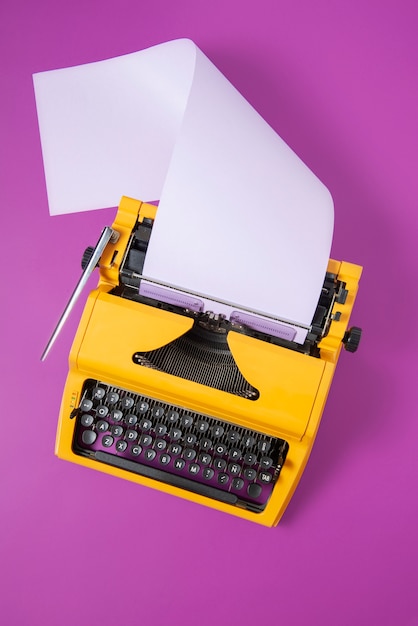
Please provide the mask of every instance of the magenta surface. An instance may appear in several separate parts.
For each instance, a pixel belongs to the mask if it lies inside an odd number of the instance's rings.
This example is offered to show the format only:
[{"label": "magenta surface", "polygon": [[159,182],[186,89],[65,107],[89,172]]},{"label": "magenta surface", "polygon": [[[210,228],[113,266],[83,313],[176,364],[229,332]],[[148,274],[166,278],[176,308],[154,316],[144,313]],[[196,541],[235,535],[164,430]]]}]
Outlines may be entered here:
[{"label": "magenta surface", "polygon": [[[417,574],[418,546],[416,354],[417,350],[417,216],[418,4],[411,0],[294,1],[104,0],[100,1],[2,0],[0,7],[1,118],[0,179],[2,226],[1,388],[2,392],[0,478],[0,622],[6,626],[67,626],[161,624],[331,626],[414,626],[418,624]],[[313,453],[301,482],[279,527],[272,530],[57,459],[53,453],[57,417],[67,369],[67,357],[82,306],[81,301],[45,364],[38,359],[79,275],[82,252],[114,218],[114,210],[50,218],[48,210],[31,74],[35,72],[98,60],[186,36],[198,45],[329,188],[335,200],[336,218],[332,256],[364,265],[365,269],[352,323],[365,329],[361,347],[355,355],[342,354]],[[245,206],[242,214],[253,220],[259,208]]]}]

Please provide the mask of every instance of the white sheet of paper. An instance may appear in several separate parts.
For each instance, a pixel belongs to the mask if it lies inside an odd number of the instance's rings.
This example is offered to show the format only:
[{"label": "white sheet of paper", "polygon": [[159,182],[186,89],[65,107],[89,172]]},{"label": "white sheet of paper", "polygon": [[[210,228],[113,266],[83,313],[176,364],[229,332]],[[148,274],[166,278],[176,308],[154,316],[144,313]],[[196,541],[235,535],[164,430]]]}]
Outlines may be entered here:
[{"label": "white sheet of paper", "polygon": [[333,231],[333,203],[328,190],[195,45],[189,40],[176,40],[139,52],[99,62],[36,74],[34,80],[50,212],[56,214],[116,206],[122,195],[160,202],[144,266],[144,275],[188,290],[242,305],[246,308],[309,327],[317,304],[328,261]]}]

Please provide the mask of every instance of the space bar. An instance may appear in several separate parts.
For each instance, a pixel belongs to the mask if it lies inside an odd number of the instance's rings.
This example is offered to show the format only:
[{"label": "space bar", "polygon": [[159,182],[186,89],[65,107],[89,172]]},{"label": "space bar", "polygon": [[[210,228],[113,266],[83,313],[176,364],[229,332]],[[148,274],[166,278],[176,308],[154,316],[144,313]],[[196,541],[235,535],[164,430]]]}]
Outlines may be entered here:
[{"label": "space bar", "polygon": [[137,474],[163,482],[170,485],[191,491],[198,494],[230,504],[236,504],[238,500],[237,496],[228,492],[225,492],[219,489],[190,480],[181,476],[174,475],[167,472],[120,457],[101,451],[96,451],[95,456],[97,460],[119,468],[133,472]]}]

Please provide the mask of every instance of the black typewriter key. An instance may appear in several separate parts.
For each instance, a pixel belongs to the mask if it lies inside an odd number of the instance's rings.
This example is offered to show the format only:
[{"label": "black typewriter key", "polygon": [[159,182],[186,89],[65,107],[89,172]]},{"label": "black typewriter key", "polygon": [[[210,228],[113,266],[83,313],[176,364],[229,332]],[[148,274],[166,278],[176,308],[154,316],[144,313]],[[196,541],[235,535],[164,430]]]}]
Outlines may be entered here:
[{"label": "black typewriter key", "polygon": [[152,445],[153,441],[153,439],[151,435],[147,434],[142,434],[140,440],[140,444],[147,447]]},{"label": "black typewriter key", "polygon": [[222,444],[217,444],[215,447],[215,451],[219,456],[223,455],[227,452],[227,448],[226,445]]},{"label": "black typewriter key", "polygon": [[245,468],[243,473],[245,478],[248,480],[254,480],[257,474],[256,470],[255,470],[251,468]]},{"label": "black typewriter key", "polygon": [[85,411],[86,412],[90,411],[93,406],[93,401],[87,398],[84,398],[81,402],[79,408],[81,411]]},{"label": "black typewriter key", "polygon": [[80,421],[83,426],[86,427],[90,427],[92,424],[94,420],[92,416],[88,414],[83,414]]},{"label": "black typewriter key", "polygon": [[123,417],[123,413],[119,410],[114,410],[110,412],[109,417],[111,419],[117,422],[121,421]]},{"label": "black typewriter key", "polygon": [[237,477],[233,479],[232,483],[232,487],[233,489],[238,491],[242,489],[244,485],[244,480],[241,478]]},{"label": "black typewriter key", "polygon": [[159,436],[164,436],[167,432],[167,426],[164,424],[160,423],[155,425],[155,433]]},{"label": "black typewriter key", "polygon": [[206,467],[203,470],[202,474],[203,478],[207,480],[211,480],[212,479],[214,475],[214,471],[212,468]]},{"label": "black typewriter key", "polygon": [[195,444],[197,439],[196,435],[190,433],[185,436],[185,442],[190,446],[194,445]]},{"label": "black typewriter key", "polygon": [[117,424],[112,426],[111,431],[112,435],[116,437],[119,437],[123,435],[123,427],[120,425]]},{"label": "black typewriter key", "polygon": [[111,405],[116,404],[119,400],[119,394],[116,392],[109,392],[106,396],[106,402]]},{"label": "black typewriter key", "polygon": [[155,444],[155,448],[160,451],[165,450],[167,446],[167,442],[163,439],[159,438],[160,439],[156,439]]},{"label": "black typewriter key", "polygon": [[209,424],[207,421],[203,420],[198,420],[196,423],[196,427],[199,432],[202,433],[206,433],[209,428]]},{"label": "black typewriter key", "polygon": [[105,435],[102,439],[102,445],[105,447],[110,447],[112,446],[114,442],[114,438],[110,435]]},{"label": "black typewriter key", "polygon": [[106,432],[109,428],[109,424],[107,421],[103,420],[99,420],[96,425],[96,430],[99,432]]},{"label": "black typewriter key", "polygon": [[258,479],[261,482],[265,484],[267,484],[271,483],[272,479],[273,478],[271,473],[267,472],[259,472]]},{"label": "black typewriter key", "polygon": [[184,428],[188,428],[188,427],[192,426],[193,422],[193,417],[190,415],[184,415],[181,419],[181,423]]},{"label": "black typewriter key", "polygon": [[185,448],[182,456],[183,456],[184,459],[189,460],[194,460],[196,456],[196,450],[195,450],[192,448]]},{"label": "black typewriter key", "polygon": [[140,455],[142,451],[142,447],[140,445],[136,444],[134,445],[132,445],[131,450],[132,451],[130,451],[133,456],[138,456]]},{"label": "black typewriter key", "polygon": [[185,463],[184,459],[179,458],[174,461],[174,465],[175,469],[180,470],[181,470],[185,467]]},{"label": "black typewriter key", "polygon": [[228,484],[230,477],[228,474],[224,473],[220,473],[218,476],[218,480],[217,478],[219,484],[224,485]]},{"label": "black typewriter key", "polygon": [[130,426],[134,426],[137,422],[138,419],[136,415],[131,413],[126,415],[124,420],[126,424]]},{"label": "black typewriter key", "polygon": [[152,425],[152,421],[146,418],[142,418],[139,424],[142,430],[147,431],[151,429]]},{"label": "black typewriter key", "polygon": [[132,442],[137,440],[138,434],[136,430],[132,429],[127,429],[125,435],[126,440]]},{"label": "black typewriter key", "polygon": [[159,405],[158,406],[154,406],[152,410],[152,416],[156,418],[162,418],[164,414],[164,407],[163,407]]},{"label": "black typewriter key", "polygon": [[235,463],[231,463],[230,465],[229,463],[228,469],[229,473],[234,476],[238,476],[241,472],[241,467],[239,464]]},{"label": "black typewriter key", "polygon": [[156,457],[156,451],[153,449],[147,449],[144,455],[146,460],[151,461]]},{"label": "black typewriter key", "polygon": [[169,410],[166,417],[168,421],[168,422],[173,423],[177,421],[179,417],[179,413],[178,412],[173,410]]},{"label": "black typewriter key", "polygon": [[220,471],[224,469],[226,469],[225,468],[227,464],[226,460],[222,458],[215,458],[213,464],[214,468]]},{"label": "black typewriter key", "polygon": [[127,448],[128,443],[124,440],[118,440],[115,446],[117,451],[120,452],[124,452]]},{"label": "black typewriter key", "polygon": [[198,458],[199,458],[200,463],[204,466],[209,466],[212,460],[212,456],[206,453],[201,453]]},{"label": "black typewriter key", "polygon": [[134,405],[134,400],[132,397],[126,396],[121,400],[121,405],[123,409],[127,410],[131,409]]},{"label": "black typewriter key", "polygon": [[172,428],[174,429],[171,429],[170,433],[169,433],[172,440],[176,441],[182,438],[182,431],[176,428]]},{"label": "black typewriter key", "polygon": [[200,470],[200,466],[196,463],[191,463],[188,469],[189,473],[193,475],[197,475],[198,474]]},{"label": "black typewriter key", "polygon": [[95,387],[93,391],[93,397],[95,400],[99,400],[103,399],[106,394],[106,390],[101,387]]},{"label": "black typewriter key", "polygon": [[213,441],[207,438],[202,438],[202,439],[200,442],[200,448],[203,450],[210,450],[212,449]]},{"label": "black typewriter key", "polygon": [[182,453],[182,446],[178,444],[174,443],[172,443],[168,448],[168,452],[176,456]]},{"label": "black typewriter key", "polygon": [[238,460],[241,458],[242,454],[241,450],[237,448],[231,448],[228,455],[231,460]]},{"label": "black typewriter key", "polygon": [[221,425],[217,425],[212,427],[211,432],[212,436],[217,438],[221,437],[224,433],[224,429]]},{"label": "black typewriter key", "polygon": [[273,459],[267,456],[263,456],[260,460],[260,465],[264,470],[269,469],[273,464]]},{"label": "black typewriter key", "polygon": [[85,430],[82,435],[82,440],[84,444],[88,445],[92,445],[96,440],[97,436],[96,432],[89,430]]},{"label": "black typewriter key", "polygon": [[248,435],[244,436],[244,437],[242,441],[242,445],[247,448],[249,448],[253,446],[255,442],[254,436]]},{"label": "black typewriter key", "polygon": [[109,412],[109,408],[105,405],[101,404],[96,409],[96,413],[98,417],[103,418],[107,416]]},{"label": "black typewriter key", "polygon": [[262,492],[262,488],[259,484],[255,483],[252,483],[248,485],[247,489],[247,493],[250,497],[255,499],[259,497],[260,496]]},{"label": "black typewriter key", "polygon": [[227,440],[231,443],[235,443],[239,441],[241,437],[239,432],[235,431],[230,431],[227,435]]},{"label": "black typewriter key", "polygon": [[159,462],[163,465],[167,465],[170,463],[171,459],[170,455],[166,453],[162,453],[159,458]]},{"label": "black typewriter key", "polygon": [[251,453],[246,453],[244,456],[244,463],[249,466],[253,466],[257,461],[257,457],[255,454]]},{"label": "black typewriter key", "polygon": [[138,412],[142,414],[147,412],[149,408],[149,404],[147,402],[143,401],[139,403],[138,404],[137,406]]},{"label": "black typewriter key", "polygon": [[258,444],[258,450],[264,454],[268,453],[268,452],[270,449],[271,445],[269,441],[267,441],[263,440],[265,441],[260,441]]}]

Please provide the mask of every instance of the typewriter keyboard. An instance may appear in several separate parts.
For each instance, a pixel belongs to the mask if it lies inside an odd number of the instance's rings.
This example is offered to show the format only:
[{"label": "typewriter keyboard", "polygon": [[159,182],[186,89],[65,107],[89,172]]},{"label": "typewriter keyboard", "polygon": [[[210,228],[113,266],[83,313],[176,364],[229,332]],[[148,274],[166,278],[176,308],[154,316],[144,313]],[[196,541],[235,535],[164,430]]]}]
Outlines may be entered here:
[{"label": "typewriter keyboard", "polygon": [[267,503],[286,457],[289,444],[285,441],[221,420],[89,379],[84,385],[81,402],[71,416],[76,418],[73,445],[74,453],[94,458],[101,462],[230,504],[240,506],[256,512],[262,511]]}]

